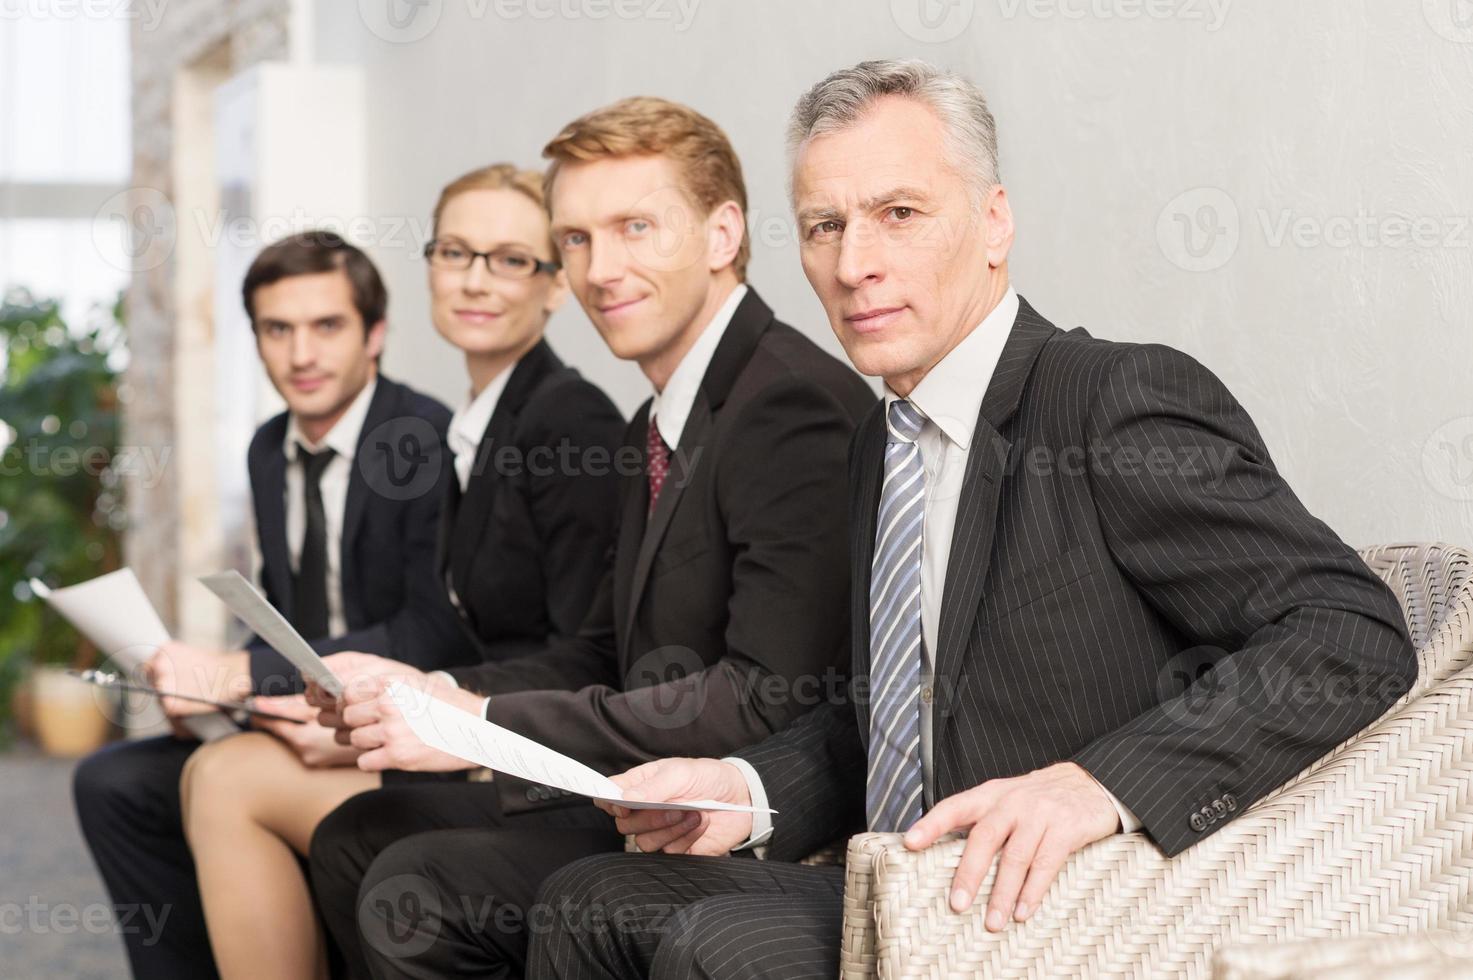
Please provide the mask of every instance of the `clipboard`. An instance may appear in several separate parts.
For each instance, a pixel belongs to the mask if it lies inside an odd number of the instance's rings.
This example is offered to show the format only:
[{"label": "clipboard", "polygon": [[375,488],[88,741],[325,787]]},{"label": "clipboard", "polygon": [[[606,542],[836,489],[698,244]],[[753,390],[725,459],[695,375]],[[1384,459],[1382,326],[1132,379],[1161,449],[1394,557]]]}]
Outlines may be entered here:
[{"label": "clipboard", "polygon": [[159,690],[148,685],[135,683],[120,678],[117,674],[93,669],[85,670],[68,669],[66,673],[82,681],[102,688],[128,691],[147,694],[157,697],[171,697],[191,702],[207,704],[230,713],[244,713],[267,719],[305,725],[305,720],[294,718],[257,708],[251,702],[240,702],[222,701],[201,697]]}]

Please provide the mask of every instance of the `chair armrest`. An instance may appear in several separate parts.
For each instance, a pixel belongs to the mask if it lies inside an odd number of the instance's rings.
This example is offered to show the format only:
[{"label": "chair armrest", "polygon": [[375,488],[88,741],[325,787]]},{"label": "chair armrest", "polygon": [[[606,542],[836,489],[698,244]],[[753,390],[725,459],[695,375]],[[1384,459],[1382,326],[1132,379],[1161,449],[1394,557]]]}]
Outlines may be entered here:
[{"label": "chair armrest", "polygon": [[908,852],[897,835],[859,834],[850,843],[842,955],[844,978],[976,975],[1207,977],[1216,948],[1228,942],[1333,937],[1361,933],[1403,934],[1416,929],[1473,929],[1473,904],[1467,903],[1473,868],[1473,665],[1397,709],[1188,851],[1168,860],[1144,834],[1115,835],[1073,854],[1031,919],[994,934],[984,929],[985,901],[995,871],[990,871],[971,910],[960,915],[949,910],[950,879],[960,859],[962,841],[948,839],[921,853]]},{"label": "chair armrest", "polygon": [[1328,939],[1273,943],[1241,943],[1220,948],[1214,959],[1213,980],[1276,980],[1305,977],[1332,977],[1336,980],[1413,980],[1448,980],[1473,978],[1473,943],[1468,934],[1442,930],[1403,936],[1371,936],[1343,939]]}]

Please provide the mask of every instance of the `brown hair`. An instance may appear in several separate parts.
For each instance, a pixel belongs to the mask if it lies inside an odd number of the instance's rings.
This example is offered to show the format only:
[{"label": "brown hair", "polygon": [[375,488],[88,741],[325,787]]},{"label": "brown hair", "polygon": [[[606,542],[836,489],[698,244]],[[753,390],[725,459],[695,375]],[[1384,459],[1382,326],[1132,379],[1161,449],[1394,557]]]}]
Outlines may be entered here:
[{"label": "brown hair", "polygon": [[246,273],[242,288],[243,304],[255,330],[254,294],[258,289],[291,277],[341,271],[345,273],[350,282],[354,305],[362,319],[365,332],[385,319],[388,301],[387,291],[378,271],[366,254],[334,232],[325,230],[311,230],[289,236],[268,246],[259,253]]},{"label": "brown hair", "polygon": [[[590,112],[569,124],[545,146],[542,155],[552,161],[546,172],[543,196],[549,200],[559,168],[564,162],[647,155],[667,156],[680,167],[686,190],[708,214],[725,201],[734,201],[746,217],[747,197],[740,162],[725,133],[712,120],[687,106],[657,97],[630,97]],[[750,253],[750,238],[745,232],[733,265],[737,278],[744,281]]]},{"label": "brown hair", "polygon": [[[437,234],[440,219],[445,208],[454,197],[467,192],[478,190],[510,190],[521,194],[529,199],[541,209],[544,205],[543,177],[538,171],[521,169],[510,163],[502,162],[475,169],[458,177],[445,186],[440,193],[433,211],[433,230]],[[548,232],[548,243],[555,257],[557,251]]]}]

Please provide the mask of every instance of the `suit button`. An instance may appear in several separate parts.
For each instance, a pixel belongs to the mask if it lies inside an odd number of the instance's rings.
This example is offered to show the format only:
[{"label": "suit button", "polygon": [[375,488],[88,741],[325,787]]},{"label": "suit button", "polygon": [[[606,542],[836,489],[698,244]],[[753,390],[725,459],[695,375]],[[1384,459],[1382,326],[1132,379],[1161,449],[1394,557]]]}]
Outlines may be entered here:
[{"label": "suit button", "polygon": [[1215,811],[1218,818],[1224,817],[1228,811],[1226,803],[1223,799],[1220,799],[1213,801],[1212,806]]},{"label": "suit button", "polygon": [[1193,830],[1200,833],[1205,830],[1207,826],[1207,822],[1201,813],[1193,813],[1190,818],[1190,824]]},{"label": "suit button", "polygon": [[538,798],[536,788],[530,788],[525,792],[525,796],[528,802],[535,802]]},{"label": "suit button", "polygon": [[924,686],[920,694],[920,698],[923,703],[928,705],[932,703],[934,695],[932,687],[928,686]]},{"label": "suit button", "polygon": [[1233,813],[1237,808],[1237,803],[1233,794],[1227,792],[1222,798],[1228,811]]}]

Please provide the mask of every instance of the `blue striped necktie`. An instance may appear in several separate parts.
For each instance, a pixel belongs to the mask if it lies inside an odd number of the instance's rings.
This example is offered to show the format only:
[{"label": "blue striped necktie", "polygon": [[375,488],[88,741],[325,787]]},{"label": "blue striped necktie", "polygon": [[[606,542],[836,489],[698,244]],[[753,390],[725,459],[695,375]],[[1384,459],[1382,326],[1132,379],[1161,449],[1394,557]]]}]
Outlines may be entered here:
[{"label": "blue striped necktie", "polygon": [[925,419],[909,401],[896,399],[889,407],[882,496],[879,506],[870,587],[870,721],[867,784],[867,816],[871,831],[904,831],[922,815],[922,767],[919,744],[919,698],[923,641],[920,597],[925,478],[917,438]]}]

